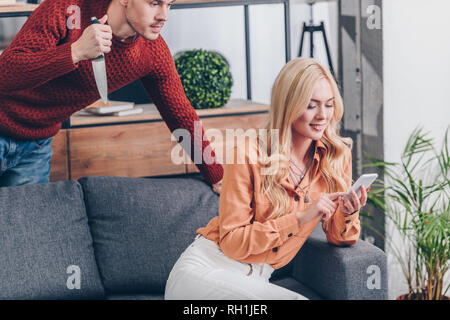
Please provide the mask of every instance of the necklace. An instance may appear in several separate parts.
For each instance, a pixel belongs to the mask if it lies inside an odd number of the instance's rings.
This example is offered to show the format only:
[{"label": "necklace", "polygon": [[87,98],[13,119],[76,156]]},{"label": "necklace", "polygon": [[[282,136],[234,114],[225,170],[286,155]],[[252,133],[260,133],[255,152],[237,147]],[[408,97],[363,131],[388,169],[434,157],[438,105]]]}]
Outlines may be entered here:
[{"label": "necklace", "polygon": [[[305,203],[309,203],[310,201],[309,194],[312,176],[311,172],[310,171],[309,177],[309,181],[308,188],[306,192],[304,190],[300,185],[303,180],[304,177],[308,171],[312,163],[313,157],[314,156],[310,156],[308,162],[307,166],[305,167],[304,171],[300,169],[298,165],[297,165],[291,160],[290,159],[290,163],[292,163],[294,167],[301,172],[300,177],[298,181],[294,177],[299,174],[297,170],[297,174],[293,169],[291,165],[289,168],[289,172],[291,179],[294,184],[295,188],[294,189],[300,188],[300,189],[304,195],[305,199],[304,201]],[[315,142],[314,140],[314,145],[312,151],[313,149],[315,154]]]},{"label": "necklace", "polygon": [[294,172],[294,171],[290,166],[289,171],[290,178],[295,187],[299,184],[304,177],[306,172],[302,172],[298,173],[299,172]]},{"label": "necklace", "polygon": [[[292,173],[291,175],[294,174],[296,176],[300,176],[300,179],[304,179],[303,178],[306,172],[306,167],[302,170],[295,162],[290,159],[290,163],[294,166],[292,167],[291,165],[290,169]],[[294,167],[297,171],[295,173],[294,171]]]}]

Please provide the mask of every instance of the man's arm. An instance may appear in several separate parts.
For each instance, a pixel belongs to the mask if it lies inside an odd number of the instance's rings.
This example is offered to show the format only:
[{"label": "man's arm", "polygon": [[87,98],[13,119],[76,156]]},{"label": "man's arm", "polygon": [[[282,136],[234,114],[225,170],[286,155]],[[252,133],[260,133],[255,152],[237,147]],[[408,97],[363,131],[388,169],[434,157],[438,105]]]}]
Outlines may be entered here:
[{"label": "man's arm", "polygon": [[44,1],[32,14],[25,23],[12,42],[0,57],[0,91],[6,93],[19,90],[34,88],[44,84],[53,79],[61,76],[77,68],[72,59],[71,43],[59,44],[60,40],[65,37],[67,31],[65,14],[67,1],[58,0],[54,1]]},{"label": "man's arm", "polygon": [[204,131],[200,124],[200,120],[197,114],[187,98],[170,52],[161,36],[151,44],[157,57],[154,60],[151,74],[148,75],[142,79],[142,83],[157,107],[164,121],[172,132],[178,129],[185,129],[190,133],[191,141],[191,151],[190,156],[193,161],[198,160],[198,155],[201,155],[201,162],[195,163],[206,181],[212,185],[222,180],[223,172],[222,166],[216,162],[214,153],[208,140],[204,135]]}]

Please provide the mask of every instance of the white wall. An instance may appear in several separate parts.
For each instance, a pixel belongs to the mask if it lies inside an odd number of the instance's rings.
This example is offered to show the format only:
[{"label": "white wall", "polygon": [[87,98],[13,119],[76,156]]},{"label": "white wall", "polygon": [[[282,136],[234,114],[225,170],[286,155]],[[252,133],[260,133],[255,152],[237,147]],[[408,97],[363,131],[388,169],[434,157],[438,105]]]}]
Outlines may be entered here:
[{"label": "white wall", "polygon": [[224,55],[229,62],[234,81],[231,98],[244,98],[246,95],[246,89],[244,31],[243,8],[239,7],[225,7],[221,8],[181,9],[169,11],[169,20],[165,25],[161,33],[168,45],[173,55],[180,51],[190,49],[204,49],[217,51]]},{"label": "white wall", "polygon": [[[425,129],[431,131],[431,135],[435,137],[440,148],[445,129],[450,123],[450,20],[447,15],[450,10],[450,2],[442,0],[397,0],[383,2],[384,89],[384,153],[385,161],[399,161],[401,151],[407,140],[408,136],[417,125],[423,125]],[[390,298],[395,298],[399,295],[407,292],[407,288],[399,271],[395,266],[392,253],[388,251],[389,260]]]}]

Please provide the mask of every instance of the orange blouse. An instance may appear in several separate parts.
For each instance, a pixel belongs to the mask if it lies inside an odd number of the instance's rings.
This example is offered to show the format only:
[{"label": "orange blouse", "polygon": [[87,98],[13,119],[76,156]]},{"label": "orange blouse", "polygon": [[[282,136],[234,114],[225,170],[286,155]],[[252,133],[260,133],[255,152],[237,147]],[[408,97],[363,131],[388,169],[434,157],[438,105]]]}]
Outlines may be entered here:
[{"label": "orange blouse", "polygon": [[[290,196],[290,208],[286,214],[281,217],[273,219],[267,219],[271,212],[271,203],[262,193],[262,178],[260,167],[254,159],[250,161],[251,156],[250,151],[258,153],[257,141],[253,141],[248,148],[234,148],[235,157],[243,156],[245,161],[237,162],[243,164],[225,164],[223,182],[219,203],[219,215],[211,219],[207,226],[197,230],[197,233],[215,242],[228,257],[246,263],[267,263],[276,269],[280,268],[289,263],[295,256],[321,219],[321,217],[299,226],[295,213],[306,208],[323,193],[327,192],[326,182],[318,171],[318,164],[327,151],[324,145],[319,139],[316,144],[312,166],[304,178],[300,185],[306,193],[311,173],[311,184],[309,192],[310,203],[304,203],[304,195],[298,186],[295,190],[293,184],[287,179],[281,183]],[[360,230],[359,211],[352,215],[342,213],[339,205],[334,214],[327,222],[322,222],[322,227],[329,242],[339,246],[354,244],[359,239]],[[351,185],[352,167],[351,149],[346,149],[344,170],[346,174],[345,180],[349,189]]]}]

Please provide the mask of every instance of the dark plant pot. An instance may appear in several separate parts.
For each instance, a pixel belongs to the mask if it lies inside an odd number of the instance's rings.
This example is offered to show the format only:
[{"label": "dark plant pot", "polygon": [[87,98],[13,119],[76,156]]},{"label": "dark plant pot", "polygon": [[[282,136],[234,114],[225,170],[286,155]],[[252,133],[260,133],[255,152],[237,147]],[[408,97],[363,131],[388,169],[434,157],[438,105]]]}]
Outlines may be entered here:
[{"label": "dark plant pot", "polygon": [[[423,296],[422,294],[418,294],[414,293],[410,295],[408,294],[404,294],[399,296],[396,300],[424,300]],[[450,300],[450,297],[446,296],[444,296],[443,295],[442,300]]]}]

